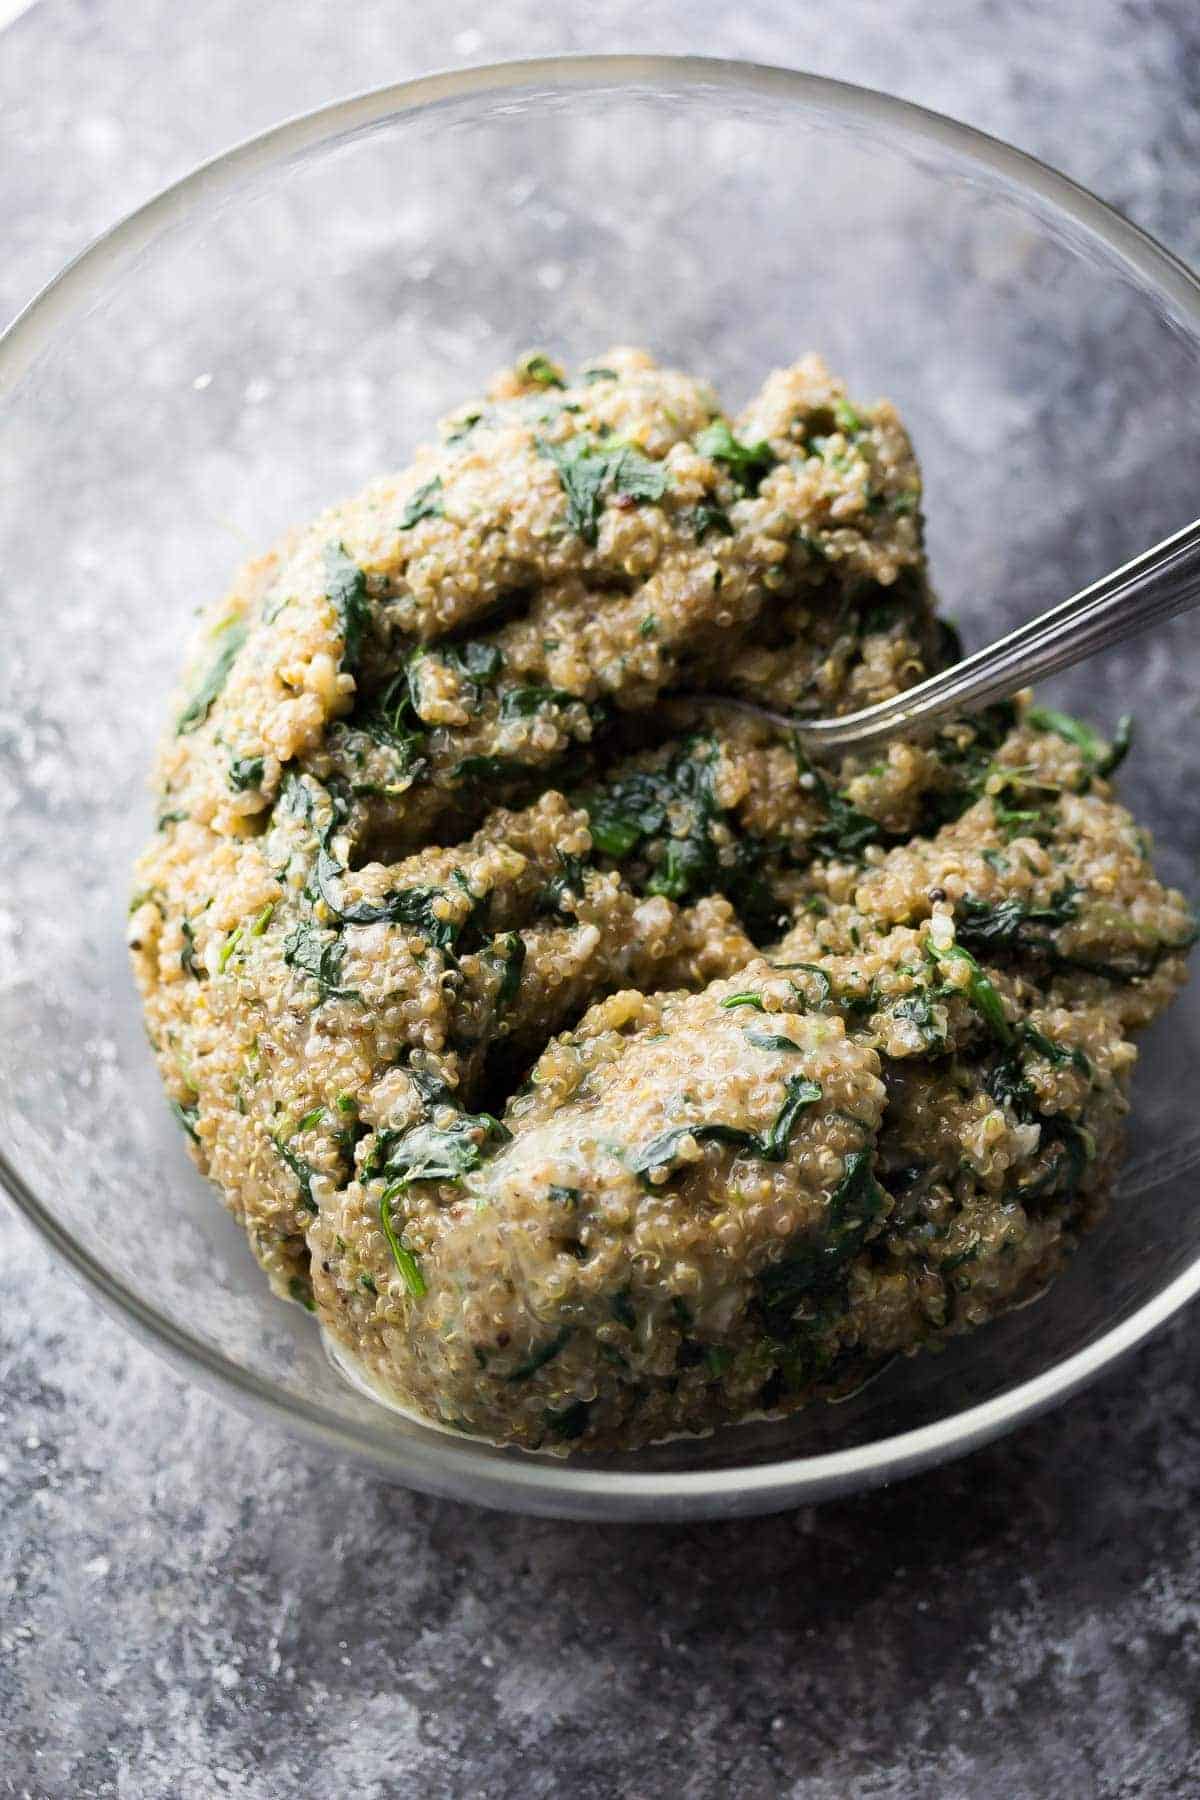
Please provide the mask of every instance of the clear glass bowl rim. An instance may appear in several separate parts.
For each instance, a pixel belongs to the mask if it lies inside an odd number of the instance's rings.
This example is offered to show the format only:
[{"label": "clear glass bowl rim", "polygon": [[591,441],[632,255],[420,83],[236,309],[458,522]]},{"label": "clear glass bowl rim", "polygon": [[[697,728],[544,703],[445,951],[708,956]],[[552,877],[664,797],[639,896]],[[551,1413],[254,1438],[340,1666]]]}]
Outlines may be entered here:
[{"label": "clear glass bowl rim", "polygon": [[[1146,1303],[1087,1347],[998,1396],[938,1422],[843,1451],[787,1458],[769,1464],[673,1473],[599,1469],[580,1461],[545,1462],[522,1456],[481,1455],[471,1440],[440,1433],[416,1440],[360,1423],[282,1391],[182,1328],[86,1253],[0,1151],[0,1183],[38,1234],[107,1309],[176,1365],[251,1412],[264,1410],[284,1425],[336,1450],[381,1466],[406,1485],[514,1510],[604,1518],[677,1518],[762,1513],[882,1484],[968,1452],[1069,1397],[1139,1344],[1200,1291],[1200,1256]],[[0,395],[13,389],[66,323],[93,297],[104,277],[196,207],[321,143],[344,140],[398,115],[418,113],[445,102],[488,98],[531,87],[568,94],[572,89],[657,87],[752,93],[899,130],[918,141],[951,153],[1045,203],[1103,246],[1200,342],[1200,279],[1178,258],[1084,187],[1027,153],[951,118],[876,90],[782,67],[694,56],[582,54],[508,61],[440,72],[368,90],[284,121],[199,165],[99,236],[42,289],[0,337]]]}]

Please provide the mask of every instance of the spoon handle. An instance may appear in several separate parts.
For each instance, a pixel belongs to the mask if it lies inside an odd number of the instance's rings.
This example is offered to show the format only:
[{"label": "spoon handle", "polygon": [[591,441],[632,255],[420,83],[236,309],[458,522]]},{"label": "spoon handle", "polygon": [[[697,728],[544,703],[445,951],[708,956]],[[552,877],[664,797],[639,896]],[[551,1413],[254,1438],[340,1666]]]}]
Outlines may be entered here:
[{"label": "spoon handle", "polygon": [[1156,624],[1200,604],[1200,523],[1199,519],[1055,607],[945,671],[879,704],[838,718],[805,722],[784,721],[799,737],[806,751],[818,755],[849,750],[868,750],[901,733],[935,725],[1006,698],[1035,680],[1053,675]]}]

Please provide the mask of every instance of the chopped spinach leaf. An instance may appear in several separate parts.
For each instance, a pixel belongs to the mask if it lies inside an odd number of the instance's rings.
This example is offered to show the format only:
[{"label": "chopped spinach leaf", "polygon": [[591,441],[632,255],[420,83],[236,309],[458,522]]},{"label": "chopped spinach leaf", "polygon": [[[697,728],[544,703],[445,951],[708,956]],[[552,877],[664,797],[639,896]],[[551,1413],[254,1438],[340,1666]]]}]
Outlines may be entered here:
[{"label": "chopped spinach leaf", "polygon": [[295,1274],[289,1281],[289,1294],[291,1298],[310,1312],[315,1312],[316,1308],[311,1281]]},{"label": "chopped spinach leaf", "polygon": [[221,646],[204,676],[176,721],[176,735],[190,734],[204,722],[225,684],[234,663],[248,636],[248,623],[243,619],[235,617],[219,628]]},{"label": "chopped spinach leaf", "polygon": [[1132,714],[1126,713],[1119,717],[1107,754],[1101,760],[1097,768],[1097,773],[1106,778],[1116,772],[1124,762],[1132,746],[1134,733],[1134,722]]},{"label": "chopped spinach leaf", "polygon": [[388,1185],[388,1190],[398,1192],[414,1181],[456,1181],[481,1166],[490,1150],[509,1140],[510,1134],[500,1121],[488,1113],[463,1114],[446,1127],[440,1127],[427,1120],[401,1130],[385,1129],[379,1132],[373,1151],[363,1167],[363,1178],[381,1177]]},{"label": "chopped spinach leaf", "polygon": [[450,428],[445,439],[446,444],[456,444],[465,440],[485,417],[481,410],[470,410],[454,420],[450,421]]},{"label": "chopped spinach leaf", "polygon": [[228,769],[228,783],[231,789],[240,792],[260,788],[264,777],[264,756],[236,757],[231,759]]},{"label": "chopped spinach leaf", "polygon": [[386,1189],[380,1200],[380,1218],[393,1260],[409,1293],[415,1298],[423,1298],[427,1292],[427,1287],[417,1259],[402,1243],[395,1227],[392,1214],[392,1193]]},{"label": "chopped spinach leaf", "polygon": [[1022,1035],[1036,1053],[1054,1066],[1071,1065],[1085,1075],[1090,1076],[1092,1072],[1091,1061],[1083,1050],[1075,1046],[1063,1046],[1048,1037],[1026,1020],[1020,1028]]},{"label": "chopped spinach leaf", "polygon": [[532,716],[545,706],[564,707],[578,702],[580,697],[567,691],[547,686],[528,686],[509,689],[501,696],[500,719],[507,720]]},{"label": "chopped spinach leaf", "polygon": [[453,873],[459,889],[470,897],[472,904],[465,918],[440,917],[437,908],[447,897],[447,888],[419,885],[391,891],[377,901],[364,900],[344,905],[333,890],[332,881],[344,879],[345,873],[328,849],[326,840],[318,853],[315,876],[317,889],[333,917],[339,924],[360,926],[377,924],[402,925],[413,929],[439,950],[463,952],[479,943],[479,916],[486,907],[486,898],[476,899],[459,870]]},{"label": "chopped spinach leaf", "polygon": [[568,1325],[563,1327],[556,1336],[541,1346],[532,1350],[526,1358],[514,1368],[506,1378],[510,1382],[522,1380],[537,1372],[559,1354],[570,1337],[572,1328]]},{"label": "chopped spinach leaf", "polygon": [[399,530],[408,531],[425,519],[444,516],[443,485],[440,476],[434,476],[431,480],[419,487],[408,500],[400,520]]},{"label": "chopped spinach leaf", "polygon": [[867,423],[849,401],[843,397],[838,397],[833,404],[834,419],[838,427],[848,435],[854,437],[869,429]]},{"label": "chopped spinach leaf", "polygon": [[530,382],[542,387],[565,388],[562,367],[552,362],[543,352],[531,352],[520,360],[517,366],[517,373],[520,379]]},{"label": "chopped spinach leaf", "polygon": [[747,1030],[746,1041],[756,1047],[766,1050],[796,1053],[802,1051],[804,1047],[798,1044],[792,1039],[782,1034],[761,1033]]},{"label": "chopped spinach leaf", "polygon": [[519,761],[488,754],[475,754],[462,759],[454,766],[452,773],[455,779],[470,782],[503,781],[523,773],[527,766]]},{"label": "chopped spinach leaf", "polygon": [[582,1436],[587,1429],[591,1402],[577,1399],[562,1410],[546,1409],[542,1416],[547,1429],[556,1437],[565,1441],[575,1440]]},{"label": "chopped spinach leaf", "polygon": [[353,560],[340,542],[331,542],[325,546],[324,559],[328,598],[334,607],[343,641],[341,664],[343,670],[355,674],[359,663],[363,634],[370,619],[370,610],[365,573]]},{"label": "chopped spinach leaf", "polygon": [[284,940],[283,950],[285,963],[316,981],[320,1002],[330,999],[359,999],[358,991],[342,987],[342,971],[347,947],[339,934],[329,932],[308,921],[300,921]]},{"label": "chopped spinach leaf", "polygon": [[[967,997],[993,1033],[1003,1043],[1009,1043],[1011,1032],[999,993],[972,954],[960,944],[953,943],[943,948],[927,940],[926,953],[933,963],[958,961],[968,965],[970,974],[966,990]],[[951,994],[958,989],[948,989]]]},{"label": "chopped spinach leaf", "polygon": [[[818,965],[806,962],[791,962],[782,964],[771,964],[772,968],[781,971],[802,971],[812,976],[817,984],[817,1010],[821,1010],[830,1002],[832,995],[832,983],[826,972]],[[795,983],[789,983],[798,996],[800,992]]]},{"label": "chopped spinach leaf", "polygon": [[863,1246],[872,1225],[887,1206],[887,1196],[873,1176],[871,1149],[863,1148],[850,1152],[845,1159],[843,1176],[830,1198],[825,1228],[819,1233],[800,1239],[781,1260],[768,1267],[758,1280],[759,1302],[770,1330],[781,1335],[789,1330],[796,1308],[807,1299],[824,1295],[839,1283],[849,1262]]},{"label": "chopped spinach leaf", "polygon": [[519,932],[511,931],[495,938],[484,955],[487,962],[497,970],[499,977],[492,1004],[495,1012],[499,1014],[506,1010],[518,992],[527,951],[525,940]]},{"label": "chopped spinach leaf", "polygon": [[658,501],[666,491],[669,479],[665,467],[630,446],[595,443],[582,433],[560,446],[540,437],[535,440],[539,453],[554,464],[566,499],[568,525],[592,546],[598,539],[600,513],[607,494],[624,495],[635,501]]},{"label": "chopped spinach leaf", "polygon": [[702,455],[722,464],[745,491],[754,495],[765,477],[779,460],[768,443],[764,441],[748,444],[736,439],[727,420],[717,419],[698,434],[694,441],[696,450]]},{"label": "chopped spinach leaf", "polygon": [[859,810],[842,794],[833,789],[823,772],[811,763],[797,738],[793,745],[798,773],[815,792],[826,815],[825,820],[816,827],[809,840],[816,856],[859,861],[867,845],[888,841],[888,835],[875,819]]},{"label": "chopped spinach leaf", "polygon": [[1068,882],[1053,895],[1046,906],[1038,907],[1013,896],[993,904],[968,896],[963,898],[956,909],[956,937],[969,947],[1054,955],[1054,945],[1050,933],[1078,917],[1080,891],[1074,883]]},{"label": "chopped spinach leaf", "polygon": [[748,991],[727,996],[720,1003],[720,1007],[727,1010],[743,1007],[751,1007],[761,1013],[765,1012],[764,1002],[759,994]]},{"label": "chopped spinach leaf", "polygon": [[[627,1162],[627,1167],[648,1186],[654,1186],[648,1179],[654,1169],[670,1166],[677,1161],[681,1145],[689,1138],[699,1142],[719,1142],[747,1152],[766,1161],[779,1162],[785,1160],[790,1139],[802,1111],[822,1097],[821,1084],[802,1076],[793,1076],[786,1082],[784,1103],[771,1126],[762,1134],[720,1123],[703,1123],[673,1128],[658,1135]],[[799,1048],[789,1043],[791,1049]]]},{"label": "chopped spinach leaf", "polygon": [[411,665],[393,677],[379,693],[371,696],[359,696],[351,714],[335,728],[339,731],[359,731],[379,746],[394,752],[397,781],[411,781],[424,773],[427,765],[419,751],[426,728],[416,709]]},{"label": "chopped spinach leaf", "polygon": [[598,382],[618,379],[617,371],[603,366],[595,366],[584,370],[581,376],[582,382],[586,385],[592,385]]},{"label": "chopped spinach leaf", "polygon": [[756,1147],[757,1152],[765,1161],[780,1162],[785,1160],[790,1139],[803,1110],[818,1101],[822,1095],[822,1087],[818,1082],[796,1074],[785,1083],[785,1101],[769,1131],[759,1137]]},{"label": "chopped spinach leaf", "polygon": [[200,1140],[197,1128],[199,1110],[197,1105],[184,1105],[173,1099],[169,1102],[172,1113],[191,1139],[198,1144]]},{"label": "chopped spinach leaf", "polygon": [[315,1214],[320,1210],[312,1191],[312,1182],[319,1172],[302,1157],[292,1151],[281,1136],[273,1135],[271,1141],[277,1153],[295,1177],[299,1188],[299,1198],[307,1210]]},{"label": "chopped spinach leaf", "polygon": [[443,653],[445,660],[478,689],[493,682],[503,668],[504,656],[498,645],[482,640],[472,640],[446,647]]},{"label": "chopped spinach leaf", "polygon": [[916,989],[893,1002],[889,1009],[893,1018],[913,1026],[922,1038],[922,1049],[925,1054],[935,1054],[945,1047],[945,1034],[933,1010],[933,999],[928,989]]},{"label": "chopped spinach leaf", "polygon": [[197,961],[195,953],[195,933],[190,921],[186,917],[181,920],[181,930],[184,942],[180,955],[180,965],[187,974],[198,980],[204,978],[204,972]]},{"label": "chopped spinach leaf", "polygon": [[680,523],[691,530],[697,542],[701,541],[709,531],[715,531],[722,536],[734,536],[734,527],[726,510],[718,505],[702,503],[680,514]]},{"label": "chopped spinach leaf", "polygon": [[584,894],[588,867],[587,858],[556,850],[556,869],[541,889],[537,899],[537,910],[563,920],[572,919],[575,915],[575,906],[569,903],[569,899],[577,902]]},{"label": "chopped spinach leaf", "polygon": [[1132,740],[1133,721],[1131,715],[1125,713],[1119,720],[1112,740],[1109,744],[1086,722],[1058,710],[1034,705],[1027,713],[1027,722],[1036,729],[1053,732],[1079,749],[1084,757],[1087,772],[1105,776],[1115,772],[1128,753]]},{"label": "chopped spinach leaf", "polygon": [[630,871],[631,883],[641,892],[660,895],[681,903],[711,892],[724,892],[738,910],[750,934],[764,933],[778,925],[779,909],[759,871],[767,847],[749,834],[736,836],[731,851],[720,852],[711,829],[723,815],[712,785],[718,745],[710,738],[690,738],[663,768],[630,773],[579,797],[587,812],[595,849],[620,860],[639,850],[645,860],[644,869]]}]

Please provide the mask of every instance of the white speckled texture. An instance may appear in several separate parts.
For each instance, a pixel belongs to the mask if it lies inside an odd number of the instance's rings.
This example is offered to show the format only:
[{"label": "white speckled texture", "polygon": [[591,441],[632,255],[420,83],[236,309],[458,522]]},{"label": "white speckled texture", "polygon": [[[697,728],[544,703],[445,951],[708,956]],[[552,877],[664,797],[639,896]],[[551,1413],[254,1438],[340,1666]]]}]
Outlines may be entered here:
[{"label": "white speckled texture", "polygon": [[[348,1464],[329,1463],[181,1383],[80,1293],[6,1209],[0,1209],[0,1796],[282,1800],[288,1796],[559,1797],[590,1800],[669,1793],[700,1800],[1175,1795],[1199,1791],[1200,1436],[1194,1315],[1182,1318],[1110,1382],[997,1448],[886,1493],[744,1525],[674,1528],[581,1527],[487,1514],[407,1494]],[[43,0],[0,37],[0,317],[11,312],[95,231],[202,157],[277,118],[358,87],[451,63],[579,48],[693,49],[779,61],[886,87],[1017,141],[1092,186],[1189,259],[1200,257],[1200,16],[1192,0],[839,0],[836,6],[753,0],[736,9],[700,0],[548,7],[525,0],[436,8],[405,0],[127,0],[125,5]]]}]

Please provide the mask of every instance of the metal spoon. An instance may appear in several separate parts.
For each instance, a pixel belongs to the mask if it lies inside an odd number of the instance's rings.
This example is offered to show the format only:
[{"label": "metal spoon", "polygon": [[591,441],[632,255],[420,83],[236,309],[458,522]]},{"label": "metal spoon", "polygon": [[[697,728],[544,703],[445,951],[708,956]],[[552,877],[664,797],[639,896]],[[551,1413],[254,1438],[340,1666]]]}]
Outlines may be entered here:
[{"label": "metal spoon", "polygon": [[873,706],[836,718],[798,721],[746,701],[707,694],[683,694],[682,698],[706,708],[733,710],[771,723],[795,735],[808,755],[818,758],[837,752],[869,750],[900,734],[911,733],[981,709],[1035,681],[1061,671],[1154,625],[1200,604],[1200,523],[1199,519],[1055,607],[945,671]]}]

